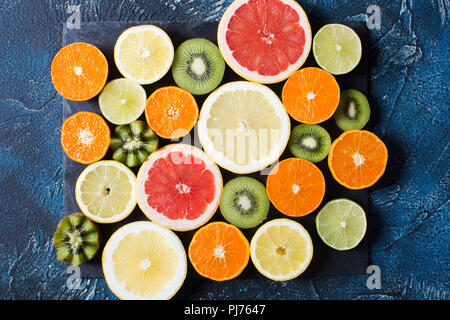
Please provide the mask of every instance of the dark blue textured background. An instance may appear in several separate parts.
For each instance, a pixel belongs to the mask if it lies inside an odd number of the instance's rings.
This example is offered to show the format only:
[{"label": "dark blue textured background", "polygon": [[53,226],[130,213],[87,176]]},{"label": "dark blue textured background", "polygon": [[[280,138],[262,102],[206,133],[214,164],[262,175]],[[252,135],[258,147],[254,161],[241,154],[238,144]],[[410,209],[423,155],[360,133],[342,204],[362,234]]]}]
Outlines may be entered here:
[{"label": "dark blue textured background", "polygon": [[[386,175],[370,190],[370,261],[381,269],[381,289],[370,289],[365,285],[368,275],[303,277],[287,282],[274,282],[267,279],[237,279],[219,283],[199,279],[185,284],[175,298],[180,299],[450,299],[449,224],[450,155],[449,144],[449,67],[450,57],[448,27],[450,4],[448,0],[360,0],[301,0],[301,4],[311,20],[367,21],[366,8],[372,4],[381,7],[381,29],[369,31],[370,90],[369,99],[374,113],[369,128],[386,142],[390,155]],[[62,99],[53,88],[50,73],[51,60],[62,44],[62,25],[68,17],[67,5],[80,5],[82,21],[138,21],[161,20],[208,21],[219,20],[231,0],[210,1],[186,0],[131,0],[127,1],[75,0],[2,0],[0,4],[0,193],[1,200],[0,249],[0,299],[116,299],[102,279],[83,279],[79,289],[68,289],[65,265],[56,261],[51,239],[57,222],[63,217],[63,191],[62,152],[59,140],[62,121]]]}]

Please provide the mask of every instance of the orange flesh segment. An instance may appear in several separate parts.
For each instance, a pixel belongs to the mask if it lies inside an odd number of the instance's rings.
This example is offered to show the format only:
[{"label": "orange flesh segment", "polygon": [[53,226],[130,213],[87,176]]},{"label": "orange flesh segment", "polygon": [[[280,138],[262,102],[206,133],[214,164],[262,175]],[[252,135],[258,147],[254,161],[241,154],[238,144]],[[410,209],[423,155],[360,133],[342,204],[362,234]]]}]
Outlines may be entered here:
[{"label": "orange flesh segment", "polygon": [[52,79],[55,89],[66,99],[77,101],[86,101],[96,96],[103,88],[107,80],[108,74],[108,63],[103,53],[96,47],[88,43],[78,42],[63,47],[55,56],[52,63],[51,70]]},{"label": "orange flesh segment", "polygon": [[282,91],[282,99],[288,113],[296,120],[303,123],[312,124],[320,123],[330,118],[334,113],[338,106],[340,98],[340,88],[334,76],[328,72],[319,68],[309,67],[300,70],[294,73],[286,82]]},{"label": "orange flesh segment", "polygon": [[297,158],[290,158],[282,161],[276,166],[267,178],[267,189],[268,195],[274,206],[283,213],[289,216],[295,217],[304,216],[312,212],[319,206],[323,199],[325,192],[325,182],[324,177],[320,169],[310,162],[306,160]]},{"label": "orange flesh segment", "polygon": [[189,247],[189,257],[196,271],[203,276],[218,281],[228,280],[237,277],[244,269],[247,266],[249,258],[249,242],[238,228],[230,224],[222,222],[213,222],[203,227],[196,232]]},{"label": "orange flesh segment", "polygon": [[146,103],[145,112],[146,119],[149,126],[158,136],[169,139],[182,137],[187,134],[193,127],[198,117],[198,107],[194,97],[187,91],[177,87],[162,87],[164,88],[157,89],[148,99]]},{"label": "orange flesh segment", "polygon": [[386,146],[376,135],[371,132],[363,130],[350,130],[345,132],[337,139],[333,143],[331,147],[328,162],[333,177],[341,184],[350,189],[363,189],[371,186],[376,183],[383,174],[387,165],[388,153]]},{"label": "orange flesh segment", "polygon": [[91,112],[86,112],[79,112],[71,116],[64,121],[61,131],[61,143],[64,150],[68,157],[74,161],[86,164],[92,163],[101,159],[106,153],[109,147],[110,141],[110,130],[105,120],[100,116]]}]

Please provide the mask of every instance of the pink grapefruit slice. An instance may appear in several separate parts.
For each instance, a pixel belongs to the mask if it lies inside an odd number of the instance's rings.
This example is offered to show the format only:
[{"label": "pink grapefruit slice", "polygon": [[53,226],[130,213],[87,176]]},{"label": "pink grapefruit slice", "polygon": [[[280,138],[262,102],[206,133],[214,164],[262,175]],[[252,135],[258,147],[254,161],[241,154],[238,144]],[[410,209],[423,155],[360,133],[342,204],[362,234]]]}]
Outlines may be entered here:
[{"label": "pink grapefruit slice", "polygon": [[227,64],[238,74],[247,80],[262,83],[276,83],[285,80],[303,65],[307,58],[311,48],[312,36],[309,21],[305,12],[297,2],[292,0],[235,0],[228,8],[221,19],[218,29],[218,46]]},{"label": "pink grapefruit slice", "polygon": [[151,154],[142,165],[137,175],[137,198],[139,207],[148,218],[158,224],[176,231],[186,231],[195,229],[206,223],[213,215],[218,207],[223,187],[221,172],[214,162],[200,149],[186,144],[171,144]]}]

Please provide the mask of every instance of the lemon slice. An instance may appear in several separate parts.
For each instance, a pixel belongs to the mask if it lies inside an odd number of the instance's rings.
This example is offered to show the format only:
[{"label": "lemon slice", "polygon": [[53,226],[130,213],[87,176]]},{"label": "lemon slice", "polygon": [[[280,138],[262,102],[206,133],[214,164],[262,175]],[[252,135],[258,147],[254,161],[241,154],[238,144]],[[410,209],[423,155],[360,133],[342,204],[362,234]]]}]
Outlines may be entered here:
[{"label": "lemon slice", "polygon": [[272,220],[266,223],[259,228],[254,235],[251,241],[250,248],[251,259],[258,271],[263,275],[275,281],[284,281],[292,279],[304,272],[309,265],[313,255],[313,246],[309,234],[303,226],[297,222],[289,219],[280,218]]},{"label": "lemon slice", "polygon": [[268,87],[264,85],[245,81],[237,81],[224,84],[209,95],[202,106],[198,123],[198,132],[200,141],[204,149],[215,161],[218,165],[232,172],[240,174],[255,172],[261,170],[277,160],[283,152],[288,142],[290,134],[290,122],[288,114],[277,95]]},{"label": "lemon slice", "polygon": [[140,85],[134,82],[124,78],[120,78],[109,82],[104,88],[99,96],[98,100],[100,109],[104,117],[110,122],[117,125],[128,124],[138,119],[144,112],[147,97],[145,89]]},{"label": "lemon slice", "polygon": [[165,31],[154,25],[141,25],[129,28],[122,33],[117,40],[114,49],[114,57],[117,68],[125,78],[136,82],[140,84],[148,84],[156,82],[164,76],[169,70],[173,61],[174,55],[174,48],[171,40]]},{"label": "lemon slice", "polygon": [[149,221],[141,221],[128,224],[118,229],[110,238],[104,248],[102,256],[102,267],[107,284],[113,293],[122,300],[141,300],[145,299],[164,300],[170,299],[180,288],[185,280],[187,269],[187,259],[185,250],[178,236],[170,230]]},{"label": "lemon slice", "polygon": [[80,175],[76,183],[75,192],[75,198],[81,210],[87,217],[96,222],[103,223],[110,223],[117,222],[124,219],[132,212],[136,205],[136,177],[132,171],[126,166],[118,161],[108,160],[103,160],[92,164],[85,168]]}]

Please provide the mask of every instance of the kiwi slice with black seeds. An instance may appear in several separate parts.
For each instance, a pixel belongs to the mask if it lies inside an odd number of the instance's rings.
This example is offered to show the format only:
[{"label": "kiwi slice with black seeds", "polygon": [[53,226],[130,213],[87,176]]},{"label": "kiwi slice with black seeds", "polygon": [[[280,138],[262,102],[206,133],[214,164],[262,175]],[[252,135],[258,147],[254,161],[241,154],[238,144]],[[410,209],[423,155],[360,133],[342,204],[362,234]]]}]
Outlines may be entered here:
[{"label": "kiwi slice with black seeds", "polygon": [[56,256],[58,261],[64,261],[72,264],[73,265],[80,265],[92,259],[98,251],[100,243],[100,235],[98,227],[96,224],[81,213],[74,213],[64,218],[58,223],[56,231],[53,238],[53,243],[57,250]]},{"label": "kiwi slice with black seeds", "polygon": [[174,56],[174,60],[171,69],[173,77],[178,86],[188,91],[193,94],[198,95],[207,94],[216,88],[222,81],[225,69],[225,62],[217,46],[209,40],[201,38],[195,38],[184,41],[177,49]]},{"label": "kiwi slice with black seeds", "polygon": [[314,163],[321,161],[327,157],[331,144],[331,138],[328,132],[324,128],[319,125],[313,124],[300,124],[293,128],[288,144],[288,147],[290,151],[295,157],[304,159]]},{"label": "kiwi slice with black seeds", "polygon": [[115,130],[115,136],[111,138],[110,147],[113,152],[113,159],[121,162],[125,164],[129,167],[133,167],[142,164],[145,159],[158,148],[159,138],[148,126],[144,121],[136,120],[129,124],[117,126]]},{"label": "kiwi slice with black seeds", "polygon": [[362,129],[368,122],[370,118],[370,106],[367,97],[361,92],[355,89],[351,89],[342,91],[339,105],[334,115],[334,118],[338,127],[344,131],[355,129]]},{"label": "kiwi slice with black seeds", "polygon": [[233,179],[226,183],[223,189],[220,202],[220,210],[225,220],[239,228],[246,229],[255,227],[261,223],[267,217],[270,205],[270,202],[264,185],[254,178],[242,176]]}]

